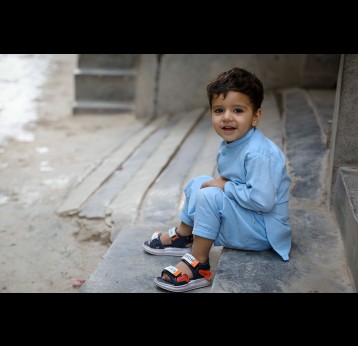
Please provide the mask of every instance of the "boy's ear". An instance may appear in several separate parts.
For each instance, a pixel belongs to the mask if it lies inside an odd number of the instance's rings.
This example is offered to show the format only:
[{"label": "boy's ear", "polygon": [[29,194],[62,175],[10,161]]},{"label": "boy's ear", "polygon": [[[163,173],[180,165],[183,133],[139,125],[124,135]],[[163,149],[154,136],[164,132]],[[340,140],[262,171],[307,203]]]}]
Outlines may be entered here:
[{"label": "boy's ear", "polygon": [[252,121],[252,126],[256,128],[259,123],[261,119],[262,115],[262,112],[260,107],[255,113]]}]

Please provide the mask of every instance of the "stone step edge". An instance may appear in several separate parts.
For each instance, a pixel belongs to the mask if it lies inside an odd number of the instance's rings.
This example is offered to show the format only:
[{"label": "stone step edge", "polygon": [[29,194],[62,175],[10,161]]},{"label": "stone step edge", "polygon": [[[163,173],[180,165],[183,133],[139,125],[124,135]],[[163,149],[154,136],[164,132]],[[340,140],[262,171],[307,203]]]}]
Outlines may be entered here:
[{"label": "stone step edge", "polygon": [[134,77],[138,74],[137,73],[135,69],[106,69],[100,68],[102,69],[94,68],[75,68],[74,73],[75,77],[88,76],[99,77],[103,76],[116,77]]}]

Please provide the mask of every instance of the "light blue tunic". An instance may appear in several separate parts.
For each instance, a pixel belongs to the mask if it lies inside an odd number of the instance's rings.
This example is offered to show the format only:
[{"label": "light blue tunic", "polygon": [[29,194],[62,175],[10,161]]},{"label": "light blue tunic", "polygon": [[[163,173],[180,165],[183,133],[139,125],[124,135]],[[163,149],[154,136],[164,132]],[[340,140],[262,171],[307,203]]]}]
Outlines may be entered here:
[{"label": "light blue tunic", "polygon": [[209,187],[200,189],[201,183],[214,178],[209,176],[200,176],[189,181],[184,190],[185,196],[185,202],[180,214],[180,218],[184,223],[193,226],[193,234],[214,240],[214,245],[237,249],[258,251],[273,248],[285,261],[289,259],[289,254],[291,247],[291,226],[288,222],[288,210],[290,179],[286,170],[284,154],[280,148],[270,140],[257,128],[253,128],[242,138],[230,143],[222,141],[217,157],[218,173],[229,180],[225,184],[224,191],[217,187]]}]

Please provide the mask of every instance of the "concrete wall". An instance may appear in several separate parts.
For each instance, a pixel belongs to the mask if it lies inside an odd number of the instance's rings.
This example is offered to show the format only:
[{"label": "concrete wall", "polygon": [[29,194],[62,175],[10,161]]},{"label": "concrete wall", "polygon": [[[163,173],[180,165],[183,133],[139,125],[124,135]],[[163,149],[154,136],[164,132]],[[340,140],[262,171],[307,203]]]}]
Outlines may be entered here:
[{"label": "concrete wall", "polygon": [[339,70],[337,90],[336,91],[335,109],[333,117],[332,130],[332,149],[330,159],[330,182],[333,187],[338,168],[342,166],[357,165],[358,163],[358,75],[358,54],[347,54],[342,56]]},{"label": "concrete wall", "polygon": [[139,60],[137,79],[136,98],[136,111],[137,117],[142,118],[149,118],[153,117],[156,113],[157,85],[157,75],[159,71],[159,56],[155,54],[141,54]]},{"label": "concrete wall", "polygon": [[345,254],[349,268],[351,276],[354,282],[356,290],[358,289],[358,210],[358,167],[339,167],[337,173],[335,185],[334,184],[332,195],[332,208],[334,211],[341,233],[345,250]]},{"label": "concrete wall", "polygon": [[345,248],[347,260],[356,287],[358,290],[358,54],[346,54],[341,56],[336,93],[335,106],[332,127],[332,137],[329,170],[330,175],[328,181],[330,202],[340,228]]},{"label": "concrete wall", "polygon": [[140,71],[138,75],[136,108],[138,117],[149,117],[190,110],[207,105],[206,88],[207,84],[221,72],[236,66],[242,67],[256,74],[262,81],[266,90],[271,89],[301,86],[311,88],[335,88],[336,84],[340,58],[340,54],[164,54],[160,55],[152,54],[141,55],[139,66]]}]

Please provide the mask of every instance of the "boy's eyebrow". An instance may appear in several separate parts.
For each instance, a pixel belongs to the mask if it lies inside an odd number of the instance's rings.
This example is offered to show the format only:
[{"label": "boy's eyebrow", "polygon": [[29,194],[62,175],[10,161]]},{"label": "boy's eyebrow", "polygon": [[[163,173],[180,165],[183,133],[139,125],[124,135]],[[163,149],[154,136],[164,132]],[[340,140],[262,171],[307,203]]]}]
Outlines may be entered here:
[{"label": "boy's eyebrow", "polygon": [[[239,104],[234,104],[233,107],[236,107],[245,108],[246,110],[247,106]],[[214,102],[212,108],[223,107],[224,107],[223,105],[219,104],[214,105]]]}]

